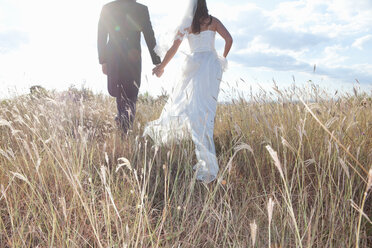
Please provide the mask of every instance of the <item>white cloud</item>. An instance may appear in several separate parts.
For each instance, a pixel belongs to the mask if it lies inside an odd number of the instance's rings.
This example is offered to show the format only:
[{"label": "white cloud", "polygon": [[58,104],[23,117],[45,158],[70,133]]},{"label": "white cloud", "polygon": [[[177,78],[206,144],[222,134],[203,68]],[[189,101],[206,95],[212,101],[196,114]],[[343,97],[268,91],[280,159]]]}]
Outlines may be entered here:
[{"label": "white cloud", "polygon": [[358,50],[363,50],[363,47],[367,42],[372,40],[372,35],[366,35],[364,36],[359,38],[355,40],[355,42],[351,45],[354,47],[360,49]]},{"label": "white cloud", "polygon": [[317,34],[325,34],[331,37],[345,36],[353,34],[356,34],[361,31],[366,31],[371,29],[370,23],[372,22],[372,9],[370,1],[366,0],[355,1],[341,0],[299,0],[297,1],[283,2],[272,12],[273,26],[293,29],[298,31],[311,32]]},{"label": "white cloud", "polygon": [[235,41],[239,44],[234,44],[232,59],[248,67],[264,67],[274,70],[302,71],[316,64],[321,68],[317,73],[348,82],[353,78],[360,78],[363,83],[370,83],[372,77],[367,71],[358,69],[353,62],[358,60],[358,56],[350,52],[350,46],[356,37],[364,37],[353,45],[360,46],[367,43],[366,33],[372,32],[372,1],[362,0],[356,3],[344,0],[298,0],[296,1],[282,1],[276,6],[271,9],[265,9],[258,7],[258,3],[251,2],[248,10],[236,8],[243,5],[234,6],[234,4],[220,3],[221,9],[225,16],[234,16],[234,18],[227,18],[235,36]]},{"label": "white cloud", "polygon": [[372,75],[369,71],[365,71],[361,69],[361,65],[357,65],[353,66],[343,66],[331,67],[323,66],[317,67],[317,73],[323,75],[346,82],[352,83],[357,81],[367,85],[371,85],[372,83]]},{"label": "white cloud", "polygon": [[245,66],[250,67],[265,68],[269,68],[278,71],[292,71],[307,72],[311,72],[312,66],[307,63],[298,60],[291,56],[282,54],[278,54],[273,52],[268,52],[263,50],[263,51],[252,52],[237,54],[232,55],[232,59],[237,60]]},{"label": "white cloud", "polygon": [[341,64],[348,59],[347,58],[347,57],[342,55],[340,55],[348,49],[349,48],[338,45],[332,45],[324,48],[323,55],[318,61],[318,63],[326,65],[332,67],[332,66],[336,66]]},{"label": "white cloud", "polygon": [[22,45],[27,43],[29,40],[28,33],[18,30],[10,29],[12,30],[6,30],[0,31],[0,54],[6,53],[15,50],[19,49]]}]

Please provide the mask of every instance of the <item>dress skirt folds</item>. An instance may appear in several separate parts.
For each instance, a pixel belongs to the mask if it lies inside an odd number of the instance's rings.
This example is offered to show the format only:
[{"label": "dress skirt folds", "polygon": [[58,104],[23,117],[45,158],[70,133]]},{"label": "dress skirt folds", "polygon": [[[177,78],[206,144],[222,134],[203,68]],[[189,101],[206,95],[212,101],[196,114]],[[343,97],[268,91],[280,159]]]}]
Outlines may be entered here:
[{"label": "dress skirt folds", "polygon": [[186,56],[181,76],[163,109],[159,119],[149,122],[145,128],[144,135],[150,136],[154,141],[156,145],[165,145],[187,139],[191,138],[195,145],[196,156],[198,161],[193,168],[196,172],[197,179],[208,183],[216,179],[219,169],[215,151],[215,147],[213,139],[214,121],[220,84],[224,68],[226,64],[226,60],[218,56],[214,48],[215,31],[204,31],[197,35],[189,34],[188,38],[191,50],[191,54]]}]

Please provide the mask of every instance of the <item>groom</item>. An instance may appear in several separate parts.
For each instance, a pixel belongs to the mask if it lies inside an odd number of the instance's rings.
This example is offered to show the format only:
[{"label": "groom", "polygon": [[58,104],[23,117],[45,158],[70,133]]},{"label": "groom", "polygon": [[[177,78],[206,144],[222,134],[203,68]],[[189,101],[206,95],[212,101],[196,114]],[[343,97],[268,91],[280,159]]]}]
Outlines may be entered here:
[{"label": "groom", "polygon": [[136,109],[136,104],[139,88],[141,84],[141,47],[140,40],[142,31],[154,65],[160,64],[161,61],[154,51],[156,42],[147,7],[138,3],[134,0],[116,0],[103,6],[98,26],[98,48],[99,62],[102,66],[103,73],[107,75],[108,81],[108,90],[110,95],[116,98],[118,113],[116,120],[126,134],[133,123]]}]

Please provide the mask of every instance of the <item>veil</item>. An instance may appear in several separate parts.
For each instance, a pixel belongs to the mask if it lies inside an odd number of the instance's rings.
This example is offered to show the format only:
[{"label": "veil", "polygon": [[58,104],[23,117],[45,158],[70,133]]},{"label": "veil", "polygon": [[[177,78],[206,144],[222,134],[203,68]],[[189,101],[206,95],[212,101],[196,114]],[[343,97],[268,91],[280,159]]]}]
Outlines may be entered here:
[{"label": "veil", "polygon": [[155,32],[157,35],[157,45],[154,50],[162,58],[176,39],[182,39],[188,33],[187,29],[191,26],[197,7],[198,0],[161,0],[159,1],[149,1],[148,5],[150,9],[157,10],[160,15],[160,21],[154,25]]},{"label": "veil", "polygon": [[184,35],[188,32],[186,31],[191,25],[197,8],[197,4],[198,0],[188,0],[188,4],[184,15],[181,22],[177,28],[176,30],[175,39],[180,39],[179,35],[176,35],[179,33],[183,35]]}]

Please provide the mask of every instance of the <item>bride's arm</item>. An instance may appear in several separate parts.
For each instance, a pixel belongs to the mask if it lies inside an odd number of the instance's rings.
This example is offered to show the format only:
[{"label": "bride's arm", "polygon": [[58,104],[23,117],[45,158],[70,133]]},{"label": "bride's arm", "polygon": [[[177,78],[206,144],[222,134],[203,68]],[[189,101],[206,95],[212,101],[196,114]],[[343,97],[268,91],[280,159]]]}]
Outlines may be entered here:
[{"label": "bride's arm", "polygon": [[172,46],[167,52],[161,64],[160,64],[156,67],[153,70],[153,74],[157,74],[156,75],[160,74],[161,75],[164,70],[164,69],[169,62],[170,62],[177,52],[180,45],[181,45],[182,41],[182,37],[183,35],[179,33],[174,41]]},{"label": "bride's arm", "polygon": [[226,58],[228,54],[229,53],[233,43],[233,40],[231,35],[224,25],[216,18],[215,17],[216,21],[216,30],[222,37],[225,41],[225,47],[223,56]]}]

